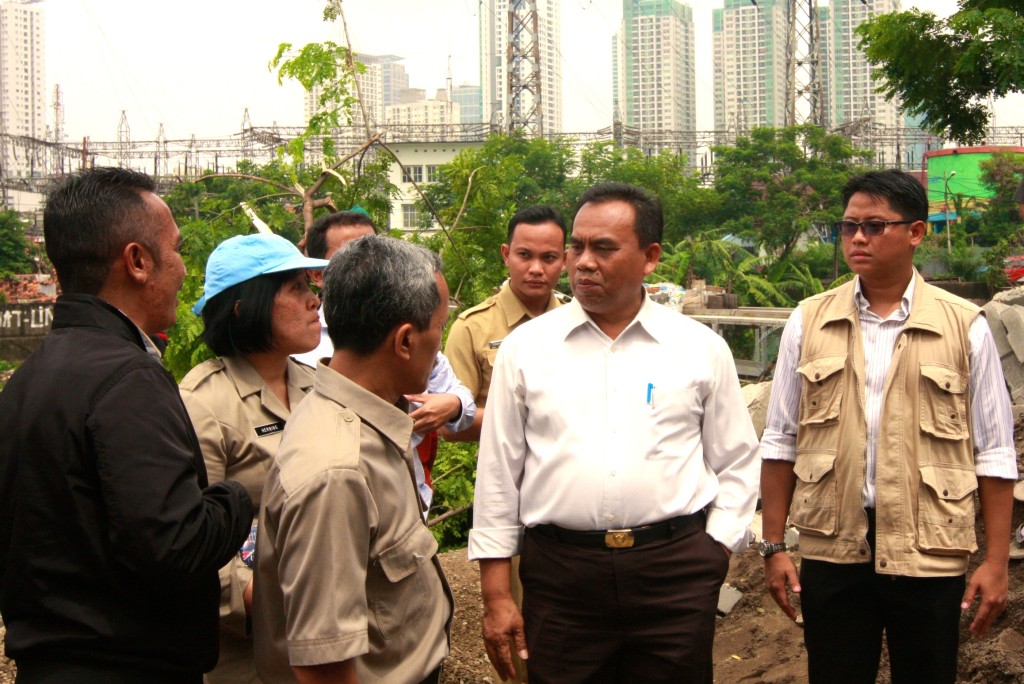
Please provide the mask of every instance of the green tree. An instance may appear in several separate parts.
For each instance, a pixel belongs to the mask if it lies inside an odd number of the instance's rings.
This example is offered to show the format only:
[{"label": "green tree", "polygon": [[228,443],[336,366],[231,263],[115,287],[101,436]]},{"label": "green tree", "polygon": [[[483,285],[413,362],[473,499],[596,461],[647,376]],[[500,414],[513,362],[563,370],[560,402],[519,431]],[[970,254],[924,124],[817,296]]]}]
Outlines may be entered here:
[{"label": "green tree", "polygon": [[968,144],[982,141],[991,116],[985,100],[1024,90],[1024,62],[1021,58],[1021,46],[1024,42],[1024,7],[1019,0],[960,0],[958,11],[945,19],[938,19],[935,14],[917,9],[878,15],[857,28],[861,48],[875,68],[874,75],[882,81],[881,91],[890,99],[898,98],[907,113],[922,117],[924,124],[936,134]]},{"label": "green tree", "polygon": [[717,226],[721,211],[719,194],[712,188],[702,186],[702,177],[687,170],[687,156],[664,150],[659,154],[647,156],[640,149],[632,147],[617,147],[609,142],[589,144],[581,151],[579,176],[574,183],[576,196],[591,185],[605,181],[618,181],[641,187],[656,196],[662,204],[665,221],[664,243],[675,243],[687,237]]},{"label": "green tree", "polygon": [[35,273],[35,263],[32,255],[35,250],[25,234],[27,223],[15,210],[2,210],[0,214],[0,278],[21,274]]},{"label": "green tree", "polygon": [[786,128],[756,128],[747,136],[740,136],[733,147],[718,146],[714,148],[717,159],[715,186],[720,195],[723,221],[721,225],[733,234],[756,245],[758,249],[776,257],[776,263],[782,269],[802,237],[818,228],[823,228],[841,217],[841,188],[869,157],[869,152],[855,150],[845,138],[827,133],[818,127],[806,125]]},{"label": "green tree", "polygon": [[528,139],[519,134],[496,134],[489,137],[481,148],[465,150],[439,169],[439,181],[426,187],[419,204],[424,220],[423,228],[428,229],[431,212],[441,224],[450,227],[448,235],[438,234],[422,240],[444,256],[445,274],[455,298],[467,305],[478,303],[503,281],[505,274],[499,248],[506,240],[508,221],[519,208],[534,204],[552,204],[569,218],[572,207],[573,191],[569,182],[576,169],[572,146],[567,140]]}]

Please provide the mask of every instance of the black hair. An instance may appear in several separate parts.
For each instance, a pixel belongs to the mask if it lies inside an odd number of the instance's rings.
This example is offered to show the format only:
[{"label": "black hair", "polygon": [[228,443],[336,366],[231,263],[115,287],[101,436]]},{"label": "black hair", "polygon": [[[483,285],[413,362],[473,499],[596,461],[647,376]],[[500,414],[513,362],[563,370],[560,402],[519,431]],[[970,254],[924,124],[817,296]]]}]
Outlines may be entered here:
[{"label": "black hair", "polygon": [[887,200],[891,208],[905,219],[915,221],[928,221],[928,203],[927,194],[921,183],[911,175],[896,169],[878,171],[871,171],[852,177],[842,189],[842,204],[845,211],[853,194],[862,193],[877,199]]},{"label": "black hair", "polygon": [[362,225],[369,226],[376,234],[378,230],[371,218],[359,211],[342,211],[332,213],[319,218],[311,225],[306,237],[305,252],[308,257],[321,259],[326,258],[327,250],[327,242],[326,235],[329,230],[337,226]]},{"label": "black hair", "polygon": [[233,357],[248,353],[264,352],[273,349],[272,314],[275,298],[282,287],[296,275],[296,269],[257,276],[227,288],[207,301],[201,314],[204,323],[203,340],[216,355]]},{"label": "black hair", "polygon": [[63,292],[97,295],[108,279],[112,263],[127,244],[137,242],[146,247],[158,262],[160,256],[143,193],[155,191],[155,181],[146,174],[128,169],[100,167],[76,173],[61,183],[47,198],[44,209],[44,231],[46,252],[54,266]]},{"label": "black hair", "polygon": [[615,201],[622,201],[633,207],[635,216],[633,228],[642,249],[654,243],[661,243],[664,225],[662,208],[659,200],[641,188],[619,182],[603,182],[588,189],[580,196],[577,207],[577,213],[587,203],[599,204]]},{"label": "black hair", "polygon": [[511,244],[516,227],[520,224],[536,225],[551,222],[555,223],[560,229],[562,233],[562,244],[566,243],[567,229],[565,221],[559,211],[550,205],[535,205],[519,209],[509,221],[507,231],[507,243]]}]

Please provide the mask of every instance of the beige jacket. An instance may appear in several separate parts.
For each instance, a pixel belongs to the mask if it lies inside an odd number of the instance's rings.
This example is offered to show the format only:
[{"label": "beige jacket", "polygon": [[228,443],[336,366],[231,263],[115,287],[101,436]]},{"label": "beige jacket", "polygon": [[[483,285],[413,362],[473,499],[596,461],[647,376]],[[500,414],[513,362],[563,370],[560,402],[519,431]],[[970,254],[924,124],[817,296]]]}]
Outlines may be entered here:
[{"label": "beige jacket", "polygon": [[[966,572],[969,554],[976,550],[974,493],[977,487],[972,447],[969,381],[969,327],[980,311],[976,306],[930,285],[918,276],[911,312],[893,351],[892,363],[883,388],[883,406],[876,460],[876,538],[875,571],[884,574],[914,576],[954,576]],[[871,562],[866,536],[868,524],[862,497],[866,449],[866,426],[864,410],[864,356],[853,282],[802,302],[803,340],[798,372],[802,377],[795,471],[797,478],[789,520],[801,531],[801,552],[804,557],[840,563]]]}]

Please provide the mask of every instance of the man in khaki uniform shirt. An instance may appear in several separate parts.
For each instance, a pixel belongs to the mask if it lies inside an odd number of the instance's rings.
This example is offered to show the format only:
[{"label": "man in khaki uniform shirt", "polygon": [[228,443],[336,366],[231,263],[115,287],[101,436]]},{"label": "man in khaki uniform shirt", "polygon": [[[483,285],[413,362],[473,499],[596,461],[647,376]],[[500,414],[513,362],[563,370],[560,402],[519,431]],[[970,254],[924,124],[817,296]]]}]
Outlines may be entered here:
[{"label": "man in khaki uniform shirt", "polygon": [[[259,502],[270,465],[279,445],[284,426],[292,413],[276,397],[256,370],[244,359],[227,356],[205,361],[188,373],[180,385],[180,392],[199,439],[211,483],[233,479],[244,486],[254,502]],[[252,571],[237,553],[232,561],[220,569],[221,603],[220,655],[217,668],[205,677],[210,684],[220,681],[236,683],[256,681],[249,622],[244,605],[244,595],[252,580]],[[299,362],[288,361],[288,393],[291,406],[296,407],[313,385],[313,371]]]},{"label": "man in khaki uniform shirt", "polygon": [[[411,683],[440,681],[440,664],[449,651],[448,637],[453,601],[438,560],[436,542],[424,524],[414,478],[410,443],[413,423],[403,395],[421,392],[426,386],[447,317],[448,292],[437,256],[416,245],[370,234],[354,241],[335,256],[325,273],[323,294],[328,328],[335,350],[329,363],[318,366],[313,390],[292,414],[265,486],[257,544],[254,620],[257,667],[265,683],[306,681]],[[396,295],[383,303],[376,293],[386,291]]]},{"label": "man in khaki uniform shirt", "polygon": [[445,352],[458,379],[473,393],[478,413],[471,428],[458,433],[440,432],[447,441],[478,441],[495,357],[504,337],[521,324],[560,305],[553,293],[565,264],[566,225],[559,213],[551,207],[542,205],[524,208],[517,212],[509,222],[507,240],[501,247],[502,256],[509,271],[509,280],[498,292],[481,303],[461,313],[450,329]]}]

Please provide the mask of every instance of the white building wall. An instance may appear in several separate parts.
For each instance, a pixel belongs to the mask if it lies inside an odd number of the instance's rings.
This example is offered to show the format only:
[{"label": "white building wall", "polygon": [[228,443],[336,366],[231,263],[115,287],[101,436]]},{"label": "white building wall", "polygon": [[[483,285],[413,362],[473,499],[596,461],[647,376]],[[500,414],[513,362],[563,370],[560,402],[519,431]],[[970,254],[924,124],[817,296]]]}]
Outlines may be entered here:
[{"label": "white building wall", "polygon": [[[419,229],[419,215],[416,209],[416,201],[419,197],[412,182],[421,185],[436,182],[438,169],[441,165],[451,162],[461,151],[468,149],[478,149],[484,146],[482,142],[462,142],[430,143],[412,142],[408,143],[393,143],[388,145],[405,167],[405,173],[399,164],[392,164],[388,179],[398,188],[398,195],[392,202],[392,209],[390,217],[390,230],[401,232],[413,232]],[[436,230],[436,226],[432,226],[428,231]]]}]

